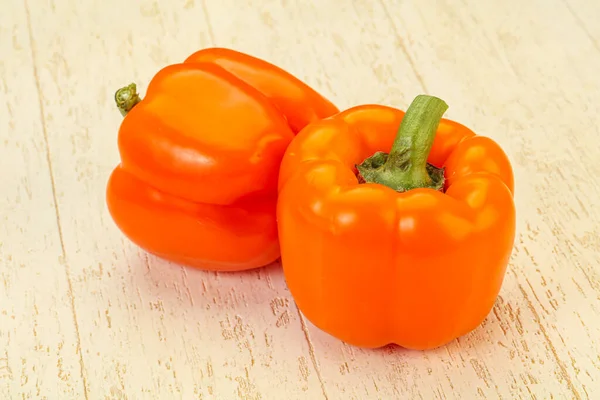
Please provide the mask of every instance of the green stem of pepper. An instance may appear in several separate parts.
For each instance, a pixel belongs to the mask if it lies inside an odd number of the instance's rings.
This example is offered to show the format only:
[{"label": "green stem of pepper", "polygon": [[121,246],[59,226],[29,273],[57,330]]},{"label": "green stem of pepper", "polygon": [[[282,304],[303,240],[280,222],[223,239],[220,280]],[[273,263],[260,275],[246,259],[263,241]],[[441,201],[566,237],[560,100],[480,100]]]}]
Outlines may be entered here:
[{"label": "green stem of pepper", "polygon": [[383,184],[399,192],[403,192],[417,188],[430,188],[436,190],[442,190],[444,185],[444,171],[427,163],[427,159],[432,147],[440,121],[448,106],[443,100],[432,96],[424,95],[419,95],[412,102],[403,118],[396,137],[389,154],[380,151],[362,162],[357,168],[361,178],[364,182]]},{"label": "green stem of pepper", "polygon": [[142,100],[137,92],[136,83],[132,83],[116,91],[114,98],[118,108],[122,115],[125,116],[137,104]]}]

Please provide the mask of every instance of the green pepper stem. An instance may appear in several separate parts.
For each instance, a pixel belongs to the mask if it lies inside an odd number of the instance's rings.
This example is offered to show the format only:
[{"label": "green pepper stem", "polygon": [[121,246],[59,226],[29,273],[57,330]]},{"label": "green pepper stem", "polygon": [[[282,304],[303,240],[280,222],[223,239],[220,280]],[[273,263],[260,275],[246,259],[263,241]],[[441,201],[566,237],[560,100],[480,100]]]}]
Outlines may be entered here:
[{"label": "green pepper stem", "polygon": [[379,152],[368,158],[356,167],[363,181],[382,184],[392,188],[397,191],[402,192],[417,188],[431,188],[437,190],[442,190],[444,182],[443,169],[438,169],[426,162],[432,147],[440,121],[448,106],[443,100],[432,96],[419,95],[413,101],[407,110],[402,120],[396,137],[389,154]]},{"label": "green pepper stem", "polygon": [[121,88],[115,92],[115,101],[120,112],[124,117],[137,104],[142,100],[137,92],[136,83],[132,83]]}]

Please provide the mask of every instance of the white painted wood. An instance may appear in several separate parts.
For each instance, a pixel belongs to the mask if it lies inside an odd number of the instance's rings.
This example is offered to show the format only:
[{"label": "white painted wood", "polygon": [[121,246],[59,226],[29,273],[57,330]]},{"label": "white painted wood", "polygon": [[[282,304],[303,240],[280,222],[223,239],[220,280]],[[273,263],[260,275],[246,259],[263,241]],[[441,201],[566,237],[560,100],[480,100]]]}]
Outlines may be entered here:
[{"label": "white painted wood", "polygon": [[[459,399],[482,398],[592,399],[600,390],[600,224],[599,113],[600,96],[599,3],[591,0],[478,2],[474,0],[376,1],[182,0],[173,2],[97,0],[14,1],[0,15],[0,206],[0,398],[67,399]],[[217,274],[180,268],[145,254],[126,241],[109,218],[104,202],[105,181],[118,160],[116,134],[121,117],[112,103],[113,90],[134,80],[143,92],[152,75],[166,64],[178,62],[197,49],[214,45],[235,48],[264,58],[286,68],[318,89],[342,108],[365,103],[380,103],[403,108],[421,91],[442,97],[451,105],[447,115],[498,141],[507,150],[515,169],[519,230],[511,263],[498,303],[485,323],[473,333],[433,352],[412,352],[393,347],[372,351],[352,348],[321,332],[299,316],[278,265],[239,274]]]},{"label": "white painted wood", "polygon": [[70,283],[70,272],[66,264],[53,190],[52,169],[49,158],[46,130],[40,108],[39,80],[32,59],[27,13],[22,4],[10,3],[7,10],[0,13],[0,108],[0,399],[82,398],[84,390],[84,379],[82,374],[78,335],[73,306],[75,299]]}]

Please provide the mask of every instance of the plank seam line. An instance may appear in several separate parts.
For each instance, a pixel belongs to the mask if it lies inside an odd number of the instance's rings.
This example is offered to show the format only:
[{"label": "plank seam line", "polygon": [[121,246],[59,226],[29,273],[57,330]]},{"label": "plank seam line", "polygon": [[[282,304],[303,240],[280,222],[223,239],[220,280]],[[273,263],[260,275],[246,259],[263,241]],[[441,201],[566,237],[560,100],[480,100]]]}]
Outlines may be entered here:
[{"label": "plank seam line", "polygon": [[600,44],[596,38],[592,35],[587,26],[571,6],[567,0],[563,0],[564,5],[565,5],[569,12],[573,17],[583,32],[591,42],[595,49],[600,53]]},{"label": "plank seam line", "polygon": [[419,72],[417,67],[408,50],[405,45],[403,40],[393,19],[390,13],[383,0],[379,0],[379,2],[384,11],[385,14],[392,27],[395,36],[398,41],[399,47],[403,53],[406,57],[411,68],[417,80],[425,92],[429,92],[423,78]]},{"label": "plank seam line", "polygon": [[324,382],[319,368],[319,365],[316,359],[315,350],[310,337],[309,331],[303,316],[298,306],[294,304],[294,308],[295,307],[300,320],[301,327],[308,345],[309,349],[309,355],[314,368],[318,379],[320,383],[321,389],[325,400],[329,400],[326,390]]},{"label": "plank seam line", "polygon": [[73,290],[70,268],[67,262],[66,252],[63,235],[57,196],[53,166],[50,154],[50,148],[46,123],[44,106],[42,98],[42,92],[37,65],[37,59],[34,48],[33,32],[31,22],[30,10],[27,0],[24,0],[24,5],[27,21],[33,72],[38,98],[40,117],[42,124],[42,129],[46,153],[46,160],[48,167],[49,176],[51,183],[51,189],[56,218],[57,227],[61,249],[61,254],[63,259],[68,287],[68,294],[76,336],[77,344],[77,351],[79,354],[79,361],[85,399],[89,400],[81,343],[81,337],[75,309]]},{"label": "plank seam line", "polygon": [[[570,376],[564,363],[560,358],[556,349],[546,329],[538,312],[535,308],[527,293],[522,285],[518,283],[518,287],[522,294],[526,302],[528,307],[533,315],[534,321],[538,326],[542,335],[545,340],[552,355],[560,371],[560,374],[565,381],[568,388],[571,392],[576,400],[580,400],[581,396],[577,390]],[[532,293],[536,296],[532,288]]]},{"label": "plank seam line", "polygon": [[202,0],[202,8],[204,12],[206,22],[208,30],[209,37],[211,41],[213,46],[217,46],[214,31],[211,24],[208,9],[208,7],[206,3],[206,0]]}]

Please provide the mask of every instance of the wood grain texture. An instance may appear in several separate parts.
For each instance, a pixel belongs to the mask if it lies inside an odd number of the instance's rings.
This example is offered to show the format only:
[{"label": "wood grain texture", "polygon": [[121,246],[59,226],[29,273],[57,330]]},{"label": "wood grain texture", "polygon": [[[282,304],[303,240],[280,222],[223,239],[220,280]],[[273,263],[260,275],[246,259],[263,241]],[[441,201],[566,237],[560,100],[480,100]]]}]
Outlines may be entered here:
[{"label": "wood grain texture", "polygon": [[0,97],[0,260],[0,399],[15,399],[81,398],[84,388],[80,362],[79,338],[74,320],[73,297],[70,285],[69,271],[65,267],[65,254],[62,244],[59,223],[56,216],[50,163],[44,123],[40,109],[40,95],[36,71],[32,62],[31,42],[28,28],[26,11],[22,3],[11,4],[8,11],[0,13]]},{"label": "wood grain texture", "polygon": [[[13,0],[0,21],[0,163],[0,222],[0,398],[95,399],[472,399],[593,399],[600,391],[600,174],[598,137],[600,93],[599,2],[580,0],[478,2],[474,0],[426,0],[419,2],[351,0],[218,0],[137,1]],[[239,274],[217,274],[181,268],[145,254],[123,238],[110,219],[104,203],[105,183],[118,158],[115,135],[121,118],[112,101],[113,90],[134,80],[143,93],[154,72],[168,64],[178,62],[199,48],[214,45],[239,49],[281,65],[322,92],[341,108],[375,102],[405,109],[415,95],[425,92],[444,98],[451,107],[446,115],[501,143],[515,168],[518,229],[516,245],[500,298],[486,322],[471,334],[435,351],[419,352],[392,347],[368,351],[348,346],[316,329],[298,313],[278,265]]]},{"label": "wood grain texture", "polygon": [[597,18],[600,13],[600,5],[598,2],[586,0],[563,0],[567,11],[571,14],[577,25],[579,30],[583,31],[596,50],[600,53],[600,26],[597,22]]}]

